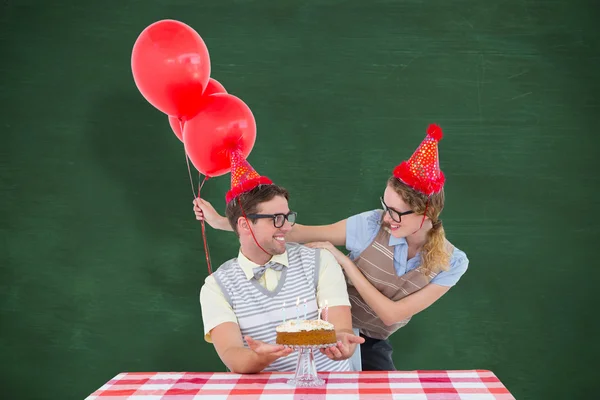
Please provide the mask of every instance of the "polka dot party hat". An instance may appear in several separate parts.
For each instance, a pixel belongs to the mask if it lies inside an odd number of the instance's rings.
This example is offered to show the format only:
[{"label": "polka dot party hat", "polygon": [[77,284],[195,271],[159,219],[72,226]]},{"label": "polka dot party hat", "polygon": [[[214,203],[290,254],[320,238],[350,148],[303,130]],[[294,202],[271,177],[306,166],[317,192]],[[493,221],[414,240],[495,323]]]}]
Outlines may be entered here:
[{"label": "polka dot party hat", "polygon": [[414,189],[428,196],[441,190],[445,182],[445,176],[439,167],[438,142],[442,139],[443,135],[441,128],[438,125],[432,124],[427,128],[427,135],[409,160],[403,162],[394,168],[393,175],[400,180]]},{"label": "polka dot party hat", "polygon": [[243,156],[241,152],[237,151],[233,151],[231,155],[231,188],[226,195],[226,202],[228,203],[240,195],[253,189],[262,184],[268,185],[273,183],[269,178],[259,175]]}]

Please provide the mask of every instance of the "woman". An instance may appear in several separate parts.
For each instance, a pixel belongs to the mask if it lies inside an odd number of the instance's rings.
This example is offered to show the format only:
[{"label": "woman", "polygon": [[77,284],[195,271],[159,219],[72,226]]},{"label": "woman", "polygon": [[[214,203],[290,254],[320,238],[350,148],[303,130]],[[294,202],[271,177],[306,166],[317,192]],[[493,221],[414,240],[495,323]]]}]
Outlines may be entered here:
[{"label": "woman", "polygon": [[[444,206],[444,176],[439,167],[437,143],[442,137],[441,129],[435,124],[428,128],[427,136],[411,157],[396,167],[388,181],[383,195],[380,199],[383,210],[368,211],[330,225],[318,226],[304,226],[297,223],[287,239],[292,242],[307,243],[307,246],[327,249],[333,253],[345,272],[352,309],[353,324],[365,341],[360,347],[362,370],[395,370],[389,336],[408,323],[412,316],[424,310],[436,301],[455,285],[467,269],[468,261],[466,254],[448,242],[439,218]],[[231,230],[226,218],[219,215],[209,203],[201,199],[193,201],[197,220],[205,219],[215,229]],[[350,251],[349,258],[334,246],[344,246]]]}]

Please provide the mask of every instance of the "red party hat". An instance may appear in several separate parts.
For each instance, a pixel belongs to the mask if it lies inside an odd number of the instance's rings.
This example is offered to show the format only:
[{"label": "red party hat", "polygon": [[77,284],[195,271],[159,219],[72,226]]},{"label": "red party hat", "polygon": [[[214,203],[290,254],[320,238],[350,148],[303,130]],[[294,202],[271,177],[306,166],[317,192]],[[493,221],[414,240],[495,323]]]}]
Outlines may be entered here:
[{"label": "red party hat", "polygon": [[431,124],[428,128],[426,137],[413,154],[408,161],[404,161],[395,168],[393,172],[394,176],[414,189],[428,196],[441,190],[445,181],[445,177],[439,166],[438,143],[443,137],[441,128],[437,125]]},{"label": "red party hat", "polygon": [[243,156],[240,151],[233,151],[231,155],[231,188],[226,195],[226,202],[228,203],[232,200],[240,195],[253,189],[262,184],[267,185],[274,183],[269,178],[259,175]]}]

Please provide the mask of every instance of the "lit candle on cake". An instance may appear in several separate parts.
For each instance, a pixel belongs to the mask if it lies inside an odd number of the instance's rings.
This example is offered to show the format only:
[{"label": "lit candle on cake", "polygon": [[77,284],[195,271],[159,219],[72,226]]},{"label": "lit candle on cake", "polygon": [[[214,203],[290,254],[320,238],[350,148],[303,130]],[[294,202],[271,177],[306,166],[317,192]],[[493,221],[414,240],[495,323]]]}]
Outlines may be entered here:
[{"label": "lit candle on cake", "polygon": [[296,304],[296,312],[297,317],[296,319],[298,324],[299,322],[299,305],[300,301],[298,296]]},{"label": "lit candle on cake", "polygon": [[308,319],[307,318],[307,301],[308,300],[304,299],[304,320]]},{"label": "lit candle on cake", "polygon": [[328,304],[327,300],[325,300],[324,315],[324,321],[328,321]]},{"label": "lit candle on cake", "polygon": [[285,302],[283,302],[282,309],[283,320],[284,324],[286,322],[285,309]]}]

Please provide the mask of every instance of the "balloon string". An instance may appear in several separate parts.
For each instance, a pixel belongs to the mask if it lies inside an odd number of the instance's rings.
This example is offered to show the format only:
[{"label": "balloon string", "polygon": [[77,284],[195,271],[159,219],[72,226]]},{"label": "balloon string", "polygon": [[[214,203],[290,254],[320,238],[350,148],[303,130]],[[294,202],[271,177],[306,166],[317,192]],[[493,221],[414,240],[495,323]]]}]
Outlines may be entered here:
[{"label": "balloon string", "polygon": [[[210,257],[210,253],[206,238],[206,234],[205,223],[204,219],[202,220],[201,221],[201,225],[203,241],[205,252],[206,259],[208,270],[209,275],[213,274],[212,273],[212,270]],[[198,189],[198,198],[201,198],[201,190],[204,185],[205,182],[209,179],[206,175],[203,180]],[[200,178],[200,173],[199,175],[199,180]]]},{"label": "balloon string", "polygon": [[[208,272],[210,276],[212,273],[212,269],[211,264],[210,253],[206,238],[205,220],[200,220],[203,242],[207,264]],[[186,152],[186,162],[193,196],[196,197],[192,175],[189,161],[190,160]],[[201,190],[205,183],[210,177],[206,176],[200,185],[199,184],[197,198],[201,198]],[[183,129],[183,123],[180,119],[180,125]],[[201,176],[199,171],[199,181]]]},{"label": "balloon string", "polygon": [[[191,170],[189,162],[189,158],[186,152],[186,160],[190,182],[191,186],[192,194],[195,198],[196,195],[194,187],[193,180],[191,172]],[[200,174],[199,175],[200,177]]]},{"label": "balloon string", "polygon": [[[186,157],[186,161],[191,187],[193,197],[194,195],[195,197],[195,192],[191,170],[189,160],[189,158],[186,151],[184,146],[184,150]],[[183,137],[183,132],[184,124],[183,122],[180,118],[179,121],[181,131],[182,139]],[[199,175],[200,177],[200,172]]]}]

